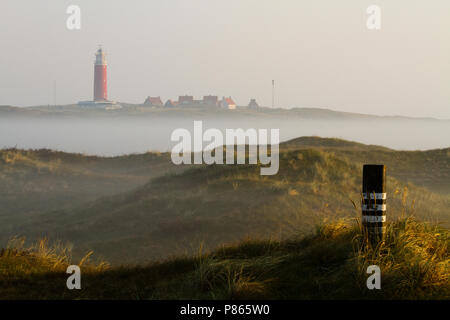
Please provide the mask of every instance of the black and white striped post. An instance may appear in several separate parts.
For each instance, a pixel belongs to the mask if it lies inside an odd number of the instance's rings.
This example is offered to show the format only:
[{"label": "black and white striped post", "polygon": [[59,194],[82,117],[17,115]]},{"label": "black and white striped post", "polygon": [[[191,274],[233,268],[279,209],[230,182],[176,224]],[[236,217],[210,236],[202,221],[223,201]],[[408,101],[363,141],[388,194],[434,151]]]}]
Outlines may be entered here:
[{"label": "black and white striped post", "polygon": [[386,166],[382,165],[375,165],[369,164],[363,166],[362,220],[363,231],[365,237],[371,245],[375,247],[383,240],[386,228]]}]

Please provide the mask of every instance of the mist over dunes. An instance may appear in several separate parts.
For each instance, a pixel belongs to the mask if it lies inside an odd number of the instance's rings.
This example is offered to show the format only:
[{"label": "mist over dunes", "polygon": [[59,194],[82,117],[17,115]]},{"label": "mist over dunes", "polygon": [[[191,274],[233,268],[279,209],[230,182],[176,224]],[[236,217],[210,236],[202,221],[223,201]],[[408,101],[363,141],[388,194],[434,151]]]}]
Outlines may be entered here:
[{"label": "mist over dunes", "polygon": [[[86,253],[93,251],[93,255],[83,268],[88,290],[65,298],[133,298],[137,296],[158,299],[201,298],[226,298],[239,299],[339,297],[390,298],[445,298],[448,294],[448,256],[447,231],[450,226],[450,150],[447,139],[450,121],[426,118],[387,117],[346,113],[314,108],[249,110],[163,109],[124,104],[121,110],[83,109],[75,106],[16,108],[0,106],[0,235],[0,248],[11,247],[0,252],[0,262],[11,276],[5,278],[0,273],[0,281],[15,282],[14,288],[3,293],[5,297],[60,298],[58,291],[58,274],[67,264],[82,260]],[[170,133],[177,128],[192,130],[194,120],[202,120],[205,128],[280,128],[281,136],[279,173],[273,176],[260,176],[260,165],[173,165],[170,155]],[[362,293],[356,281],[366,275],[359,272],[373,261],[369,252],[354,251],[358,230],[362,167],[366,163],[384,163],[387,167],[387,212],[389,233],[387,245],[390,255],[376,262],[384,268],[386,276],[399,282],[390,282],[381,295]],[[48,286],[45,295],[40,297],[28,289],[29,276]],[[286,276],[299,268],[308,273],[307,280]],[[415,263],[428,266],[420,278],[415,275]],[[36,249],[23,249],[44,239]],[[332,277],[322,270],[332,270],[340,277]],[[117,283],[117,287],[105,287],[105,281]],[[332,291],[327,285],[337,285],[342,290]],[[18,273],[18,269],[28,268],[28,273]],[[398,261],[394,267],[386,259]],[[304,288],[299,296],[297,284]],[[403,244],[415,242],[413,247]]]},{"label": "mist over dunes", "polygon": [[13,235],[25,236],[30,240],[46,237],[72,244],[76,257],[91,249],[99,256],[113,263],[143,262],[196,251],[201,244],[207,249],[213,249],[222,244],[250,237],[254,239],[276,238],[280,239],[309,234],[325,219],[357,217],[361,213],[351,205],[359,202],[362,163],[385,163],[388,168],[389,219],[393,219],[394,212],[402,212],[402,208],[411,208],[418,217],[448,224],[450,197],[449,181],[450,171],[450,149],[422,151],[397,151],[379,146],[372,146],[336,139],[312,137],[302,137],[280,145],[280,172],[274,176],[260,176],[258,165],[173,166],[168,153],[156,153],[108,158],[93,157],[40,150],[33,151],[5,150],[0,152],[3,194],[1,210],[0,238],[4,243]]}]

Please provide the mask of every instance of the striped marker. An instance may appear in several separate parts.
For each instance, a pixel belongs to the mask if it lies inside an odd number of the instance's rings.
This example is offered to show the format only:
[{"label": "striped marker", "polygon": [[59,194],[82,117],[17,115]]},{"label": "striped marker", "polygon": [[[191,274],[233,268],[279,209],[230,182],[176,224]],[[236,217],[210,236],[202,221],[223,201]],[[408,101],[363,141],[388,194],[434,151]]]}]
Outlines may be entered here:
[{"label": "striped marker", "polygon": [[386,229],[386,188],[385,184],[386,178],[386,167],[383,165],[370,165],[363,165],[363,177],[362,210],[362,219],[363,231],[369,242],[374,246],[378,245],[379,242],[383,240]]}]

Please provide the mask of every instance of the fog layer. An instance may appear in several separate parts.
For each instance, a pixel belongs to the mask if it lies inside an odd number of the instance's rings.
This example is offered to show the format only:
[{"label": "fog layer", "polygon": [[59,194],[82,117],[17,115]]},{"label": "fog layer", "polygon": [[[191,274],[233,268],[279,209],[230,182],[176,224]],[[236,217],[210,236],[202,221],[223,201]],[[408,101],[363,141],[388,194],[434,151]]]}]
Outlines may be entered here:
[{"label": "fog layer", "polygon": [[[92,155],[111,156],[134,153],[142,153],[150,151],[169,151],[176,143],[170,140],[172,131],[177,128],[186,128],[193,134],[193,121],[202,119],[161,118],[155,119],[139,119],[133,118],[115,119],[22,119],[9,118],[0,120],[0,148],[15,147],[25,149],[30,148],[34,149],[45,148],[76,153],[83,153]],[[302,136],[334,137],[363,143],[380,145],[399,150],[422,150],[449,147],[450,127],[448,121],[405,120],[398,121],[394,120],[379,121],[361,120],[267,120],[229,119],[225,120],[209,119],[203,119],[203,130],[210,128],[218,128],[225,134],[225,129],[249,128],[280,129],[280,142]]]}]

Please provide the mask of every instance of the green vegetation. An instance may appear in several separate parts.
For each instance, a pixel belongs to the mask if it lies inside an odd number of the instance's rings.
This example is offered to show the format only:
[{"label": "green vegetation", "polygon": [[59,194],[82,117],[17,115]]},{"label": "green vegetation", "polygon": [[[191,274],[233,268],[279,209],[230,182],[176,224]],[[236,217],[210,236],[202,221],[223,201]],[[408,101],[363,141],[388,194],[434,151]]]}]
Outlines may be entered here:
[{"label": "green vegetation", "polygon": [[[47,249],[45,241],[31,249],[4,249],[0,255],[0,296],[4,299],[450,299],[450,257],[449,252],[450,232],[428,224],[418,222],[411,216],[389,223],[385,242],[375,249],[364,247],[358,222],[341,220],[330,224],[321,225],[314,234],[304,238],[281,241],[268,240],[262,241],[248,240],[235,245],[224,246],[210,253],[203,253],[201,249],[196,256],[174,258],[137,267],[109,267],[104,264],[90,264],[86,257],[80,262],[82,271],[82,290],[66,290],[68,255],[66,250]],[[368,290],[366,286],[367,275],[366,270],[369,265],[378,265],[382,271],[382,290]]]},{"label": "green vegetation", "polygon": [[[261,176],[259,165],[221,165],[189,167],[172,165],[168,154],[151,153],[110,158],[92,157],[45,150],[27,151],[12,149],[0,150],[0,247],[5,247],[0,252],[0,297],[7,299],[117,299],[255,299],[340,299],[371,298],[392,299],[449,299],[450,275],[449,243],[450,192],[448,183],[450,174],[450,149],[415,152],[396,151],[377,146],[369,146],[341,140],[304,137],[287,142],[280,147],[280,172],[274,176]],[[361,163],[383,162],[388,166],[388,231],[385,243],[374,249],[363,247],[359,223],[360,211]],[[82,291],[66,289],[66,267],[73,262],[82,266]],[[368,290],[366,268],[374,263],[382,269],[382,290]],[[35,240],[50,238],[32,246]]]},{"label": "green vegetation", "polygon": [[[93,250],[96,256],[113,264],[142,263],[175,255],[193,254],[201,244],[207,250],[212,250],[223,244],[250,238],[255,240],[274,239],[281,241],[296,236],[305,236],[312,233],[316,225],[324,221],[359,216],[352,203],[359,203],[361,183],[361,162],[374,162],[380,159],[388,165],[388,220],[395,219],[404,206],[414,207],[418,218],[442,223],[448,228],[450,196],[442,190],[438,193],[431,192],[432,186],[446,185],[450,173],[448,149],[419,152],[405,152],[333,139],[309,138],[297,139],[282,145],[280,151],[280,172],[274,176],[261,176],[258,166],[238,165],[201,166],[185,170],[183,166],[172,169],[167,154],[151,154],[112,158],[87,158],[77,155],[54,153],[50,161],[44,161],[43,155],[39,158],[48,166],[55,162],[65,163],[68,172],[74,168],[65,158],[76,164],[93,162],[86,176],[92,176],[91,180],[81,177],[87,188],[57,189],[60,193],[46,192],[44,196],[67,200],[69,206],[34,212],[14,218],[11,205],[9,214],[0,216],[6,223],[0,224],[0,233],[4,243],[12,236],[24,236],[31,242],[46,236],[52,240],[59,240],[73,247],[74,258],[81,258],[86,251]],[[33,196],[24,186],[34,181],[17,173],[22,170],[17,161],[15,165],[3,164],[2,173],[12,169],[13,188],[18,187],[10,203],[27,203]],[[120,186],[127,192],[111,195],[100,179],[101,173],[106,178],[105,185],[117,186],[117,176],[140,177],[143,186],[133,187],[139,183]],[[73,196],[79,190],[92,192],[96,188],[97,199],[89,202],[81,201]],[[55,179],[60,176],[43,167],[39,172],[35,163],[31,168],[40,179]],[[146,170],[159,176],[144,185],[141,177]],[[67,181],[77,181],[76,174],[62,176]],[[183,172],[164,174],[160,167]],[[411,177],[411,183],[404,183],[406,175]],[[50,199],[44,203],[59,204]],[[35,198],[42,199],[38,193]]]},{"label": "green vegetation", "polygon": [[142,185],[152,178],[170,172],[179,172],[185,169],[171,164],[169,155],[158,153],[148,153],[140,155],[132,155],[110,158],[87,156],[80,154],[71,154],[46,150],[29,150],[5,149],[0,151],[0,243],[5,243],[10,236],[21,232],[16,227],[25,221],[31,221],[41,212],[47,212],[75,207],[94,200],[102,196],[111,195],[127,191]]},{"label": "green vegetation", "polygon": [[46,210],[63,207],[71,202],[77,203],[89,201],[105,195],[118,193],[129,190],[145,183],[151,178],[169,172],[177,170],[176,166],[172,165],[168,154],[154,153],[148,153],[140,155],[132,155],[110,158],[106,158],[59,152],[48,150],[29,150],[5,149],[0,151],[0,185],[1,199],[0,214],[23,212],[34,208],[35,211]]},{"label": "green vegetation", "polygon": [[331,152],[353,164],[359,166],[366,163],[384,163],[388,168],[388,174],[396,179],[406,183],[410,182],[418,186],[425,187],[434,192],[442,194],[450,194],[450,148],[422,151],[398,151],[380,146],[368,145],[337,139],[313,137],[303,137],[286,142],[282,145],[284,150],[306,149],[311,148]]}]

